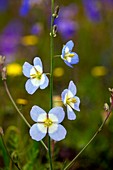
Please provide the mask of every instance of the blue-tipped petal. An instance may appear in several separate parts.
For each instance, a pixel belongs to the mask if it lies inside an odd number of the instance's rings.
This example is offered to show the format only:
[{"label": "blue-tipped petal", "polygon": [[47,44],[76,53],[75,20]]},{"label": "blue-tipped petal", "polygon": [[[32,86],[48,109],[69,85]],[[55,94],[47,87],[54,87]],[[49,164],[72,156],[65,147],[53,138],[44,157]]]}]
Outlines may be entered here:
[{"label": "blue-tipped petal", "polygon": [[77,90],[75,84],[72,82],[74,81],[70,81],[68,88],[68,90],[70,90],[72,92],[73,96],[77,93]]},{"label": "blue-tipped petal", "polygon": [[79,97],[75,96],[76,101],[78,101],[74,104],[74,108],[72,108],[78,111],[80,111],[79,104],[80,106],[80,101]]},{"label": "blue-tipped petal", "polygon": [[38,128],[38,125],[37,124],[33,124],[35,125],[31,126],[29,133],[30,133],[31,138],[37,141],[39,141],[43,139],[46,135],[46,133],[42,133]]},{"label": "blue-tipped petal", "polygon": [[70,106],[68,104],[67,106],[67,111],[68,119],[71,120],[75,120],[76,118],[76,116],[74,112]]},{"label": "blue-tipped petal", "polygon": [[34,120],[36,123],[40,114],[46,113],[43,109],[38,106],[34,105],[36,106],[33,106],[30,112],[30,115],[33,121]]},{"label": "blue-tipped petal", "polygon": [[48,114],[53,114],[58,118],[58,122],[56,123],[61,123],[63,120],[65,116],[65,113],[62,107],[55,107],[51,109]]},{"label": "blue-tipped petal", "polygon": [[34,66],[39,65],[42,69],[43,70],[42,62],[40,58],[39,57],[35,57],[33,61],[34,65]]},{"label": "blue-tipped petal", "polygon": [[70,63],[65,60],[64,59],[65,64],[72,68],[74,67],[70,64],[72,63]]},{"label": "blue-tipped petal", "polygon": [[68,92],[68,89],[67,89],[63,90],[63,92],[61,93],[61,97],[64,104],[66,101],[65,100],[65,96]]},{"label": "blue-tipped petal", "polygon": [[59,141],[65,138],[67,132],[66,131],[66,130],[62,125],[58,124],[58,126],[57,130],[53,133],[49,133],[49,135],[53,140],[58,141]]},{"label": "blue-tipped petal", "polygon": [[65,54],[65,50],[66,46],[65,44],[62,49],[62,53],[61,58],[64,59]]},{"label": "blue-tipped petal", "polygon": [[73,51],[72,50],[74,46],[74,44],[72,40],[71,40],[67,42],[66,45],[69,49],[69,51]]},{"label": "blue-tipped petal", "polygon": [[71,60],[71,64],[77,64],[79,62],[79,58],[77,54],[73,52],[72,52],[74,55]]},{"label": "blue-tipped petal", "polygon": [[26,91],[30,94],[33,94],[38,88],[39,87],[35,86],[32,84],[30,79],[28,79],[25,85],[25,87]]},{"label": "blue-tipped petal", "polygon": [[30,71],[33,66],[27,62],[25,62],[23,66],[23,74],[27,77],[29,78],[30,76]]},{"label": "blue-tipped petal", "polygon": [[49,81],[48,77],[44,74],[43,75],[45,76],[45,80],[43,84],[41,86],[40,84],[40,89],[44,89],[48,86],[49,82]]}]

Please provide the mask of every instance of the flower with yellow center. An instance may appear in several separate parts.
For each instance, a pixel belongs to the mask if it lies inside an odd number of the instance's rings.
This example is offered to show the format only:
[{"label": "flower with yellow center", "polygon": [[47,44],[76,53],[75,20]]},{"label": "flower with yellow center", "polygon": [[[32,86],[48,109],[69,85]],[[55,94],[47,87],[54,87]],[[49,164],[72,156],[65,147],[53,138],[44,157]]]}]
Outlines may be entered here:
[{"label": "flower with yellow center", "polygon": [[76,119],[76,116],[73,110],[73,109],[79,111],[80,111],[79,107],[80,101],[79,97],[75,96],[77,91],[75,84],[74,85],[73,81],[70,81],[68,88],[69,89],[65,89],[62,93],[61,95],[62,99],[63,102],[66,107],[67,105],[67,111],[68,119],[72,120]]},{"label": "flower with yellow center", "polygon": [[47,133],[53,140],[58,141],[59,141],[65,138],[66,132],[65,128],[60,124],[63,120],[65,115],[65,112],[64,112],[62,107],[55,107],[50,110],[49,113],[46,113],[43,109],[38,106],[33,106],[30,112],[30,115],[32,119],[36,122],[35,124],[31,126],[30,130],[30,134],[31,138],[37,141],[39,141],[43,139],[46,135]]},{"label": "flower with yellow center", "polygon": [[77,54],[75,52],[71,52],[73,48],[74,44],[72,40],[71,40],[67,42],[66,45],[65,44],[62,50],[61,58],[63,59],[67,66],[68,65],[69,67],[73,67],[72,64],[77,64],[79,62],[79,58]]},{"label": "flower with yellow center", "polygon": [[27,62],[24,63],[23,68],[23,74],[27,77],[29,78],[26,83],[25,86],[26,91],[30,94],[33,94],[38,88],[43,89],[45,89],[48,85],[49,81],[47,76],[45,76],[47,75],[43,73],[43,68],[41,60],[39,57],[35,57],[33,61],[34,65],[35,66],[33,66]]}]

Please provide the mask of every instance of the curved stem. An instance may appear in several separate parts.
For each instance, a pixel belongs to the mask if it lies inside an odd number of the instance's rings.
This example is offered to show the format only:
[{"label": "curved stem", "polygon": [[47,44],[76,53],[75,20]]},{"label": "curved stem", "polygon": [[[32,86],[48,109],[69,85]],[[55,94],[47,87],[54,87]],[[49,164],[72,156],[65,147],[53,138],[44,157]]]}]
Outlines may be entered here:
[{"label": "curved stem", "polygon": [[[18,108],[15,102],[12,97],[7,85],[6,80],[3,80],[4,86],[8,96],[9,96],[10,99],[13,105],[21,117],[30,129],[31,126],[23,115]],[[48,149],[44,142],[41,140],[42,145],[44,146],[47,151],[48,151]]]},{"label": "curved stem", "polygon": [[89,145],[94,139],[101,131],[107,120],[108,119],[113,108],[113,103],[112,103],[110,108],[108,112],[107,111],[107,116],[106,117],[98,129],[93,136],[89,141],[83,148],[74,158],[64,169],[65,170],[69,169],[70,167],[71,166],[72,166],[74,162],[81,154]]}]

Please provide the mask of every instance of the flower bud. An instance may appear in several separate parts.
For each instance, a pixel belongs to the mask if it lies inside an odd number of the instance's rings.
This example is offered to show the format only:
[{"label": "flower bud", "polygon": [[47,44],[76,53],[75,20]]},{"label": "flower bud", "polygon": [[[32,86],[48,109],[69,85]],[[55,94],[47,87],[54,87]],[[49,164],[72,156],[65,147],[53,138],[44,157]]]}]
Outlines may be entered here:
[{"label": "flower bud", "polygon": [[104,105],[104,110],[107,111],[109,110],[109,106],[106,102]]},{"label": "flower bud", "polygon": [[6,71],[6,67],[3,67],[2,72],[2,80],[6,80],[6,74],[7,76]]}]

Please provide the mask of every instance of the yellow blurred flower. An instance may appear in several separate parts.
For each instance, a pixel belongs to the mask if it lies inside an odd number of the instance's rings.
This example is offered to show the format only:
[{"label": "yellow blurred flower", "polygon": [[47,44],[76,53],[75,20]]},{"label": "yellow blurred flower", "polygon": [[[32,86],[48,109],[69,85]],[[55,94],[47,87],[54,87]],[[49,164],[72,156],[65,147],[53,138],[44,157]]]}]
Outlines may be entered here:
[{"label": "yellow blurred flower", "polygon": [[6,68],[7,70],[7,75],[12,76],[17,76],[22,74],[22,66],[20,64],[16,63],[10,63],[12,64],[8,64]]},{"label": "yellow blurred flower", "polygon": [[59,106],[63,106],[62,99],[61,101],[61,96],[57,95],[53,96],[53,105],[54,107]]},{"label": "yellow blurred flower", "polygon": [[16,100],[16,103],[21,105],[25,105],[29,102],[25,99],[19,98]]},{"label": "yellow blurred flower", "polygon": [[64,69],[62,67],[58,67],[54,69],[53,73],[55,77],[60,77],[64,75]]},{"label": "yellow blurred flower", "polygon": [[37,36],[33,35],[29,35],[22,37],[21,42],[23,45],[28,46],[36,45],[38,41],[38,40]]},{"label": "yellow blurred flower", "polygon": [[92,68],[91,73],[92,75],[96,77],[99,76],[105,76],[106,75],[108,71],[106,67],[104,66],[96,66]]}]

